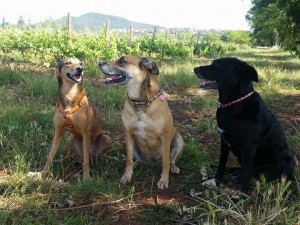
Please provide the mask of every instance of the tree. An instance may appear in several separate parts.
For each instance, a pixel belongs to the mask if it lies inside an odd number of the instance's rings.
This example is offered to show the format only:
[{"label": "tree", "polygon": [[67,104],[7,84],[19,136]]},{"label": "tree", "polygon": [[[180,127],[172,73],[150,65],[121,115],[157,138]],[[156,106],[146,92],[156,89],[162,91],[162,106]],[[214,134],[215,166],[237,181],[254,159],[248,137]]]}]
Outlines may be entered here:
[{"label": "tree", "polygon": [[252,5],[251,9],[247,12],[246,18],[249,22],[253,30],[253,37],[255,41],[255,44],[259,45],[272,46],[277,44],[288,50],[300,55],[300,0],[252,0]]},{"label": "tree", "polygon": [[210,42],[208,43],[212,42],[216,42],[220,41],[220,34],[219,34],[215,32],[210,32],[206,33],[203,39],[203,41]]},{"label": "tree", "polygon": [[282,32],[282,30],[278,29],[279,35],[280,39],[281,38],[284,45],[288,49],[294,52],[299,55],[300,55],[300,0],[278,0],[278,7],[285,9],[286,15],[285,19],[286,27],[288,32]]},{"label": "tree", "polygon": [[39,26],[43,28],[53,29],[55,29],[53,30],[58,29],[62,27],[58,24],[58,22],[51,18],[48,18],[43,21],[37,24]]},{"label": "tree", "polygon": [[229,42],[237,44],[244,44],[251,45],[251,41],[250,32],[248,31],[238,30],[234,30],[236,31],[228,31],[222,35],[222,40],[226,42]]},{"label": "tree", "polygon": [[23,17],[21,16],[20,16],[17,23],[17,27],[23,29],[26,27],[26,23]]}]

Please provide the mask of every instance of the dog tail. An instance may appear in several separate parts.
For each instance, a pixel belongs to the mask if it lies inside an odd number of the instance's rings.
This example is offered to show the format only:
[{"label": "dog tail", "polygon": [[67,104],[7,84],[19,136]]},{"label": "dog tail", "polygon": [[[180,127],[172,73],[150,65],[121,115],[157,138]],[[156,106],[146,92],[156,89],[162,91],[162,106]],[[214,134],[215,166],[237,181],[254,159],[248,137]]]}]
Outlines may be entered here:
[{"label": "dog tail", "polygon": [[100,155],[102,155],[106,153],[106,152],[112,148],[112,141],[111,137],[107,136],[109,135],[102,134],[100,135],[99,135],[97,139],[98,139],[99,145],[98,150]]}]

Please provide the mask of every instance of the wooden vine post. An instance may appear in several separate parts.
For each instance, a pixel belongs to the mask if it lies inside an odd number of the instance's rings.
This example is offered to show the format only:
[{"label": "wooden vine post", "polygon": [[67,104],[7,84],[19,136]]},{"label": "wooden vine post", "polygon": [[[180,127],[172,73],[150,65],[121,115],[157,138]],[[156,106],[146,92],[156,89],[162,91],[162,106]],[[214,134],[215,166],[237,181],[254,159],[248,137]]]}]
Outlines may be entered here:
[{"label": "wooden vine post", "polygon": [[129,36],[129,47],[130,55],[132,50],[132,45],[133,31],[133,25],[130,25]]},{"label": "wooden vine post", "polygon": [[[3,49],[4,51],[5,56],[7,56],[8,50],[8,48],[6,47]],[[5,19],[3,15],[3,29],[5,29]]]},{"label": "wooden vine post", "polygon": [[165,33],[163,45],[161,45],[160,59],[163,60],[164,54],[164,46],[165,46],[168,39],[168,37],[169,31],[167,30],[165,30]]},{"label": "wooden vine post", "polygon": [[152,40],[149,50],[149,57],[151,57],[152,50],[155,46],[155,41],[157,29],[155,26],[153,32]]},{"label": "wooden vine post", "polygon": [[106,55],[105,57],[107,61],[108,59],[108,51],[109,37],[109,20],[106,20],[105,25],[105,48]]},{"label": "wooden vine post", "polygon": [[69,12],[68,13],[67,20],[68,34],[71,35],[72,31],[72,25],[71,16]]}]

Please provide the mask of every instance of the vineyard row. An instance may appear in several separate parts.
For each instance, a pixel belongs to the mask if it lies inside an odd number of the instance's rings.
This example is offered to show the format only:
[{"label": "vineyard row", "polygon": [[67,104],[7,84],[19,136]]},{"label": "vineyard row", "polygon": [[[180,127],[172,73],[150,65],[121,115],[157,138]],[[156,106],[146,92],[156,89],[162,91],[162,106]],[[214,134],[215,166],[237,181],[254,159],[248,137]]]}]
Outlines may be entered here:
[{"label": "vineyard row", "polygon": [[99,34],[86,33],[70,35],[63,30],[51,30],[41,29],[37,31],[32,29],[22,30],[14,28],[8,29],[0,29],[0,58],[7,59],[18,57],[22,60],[28,62],[34,61],[41,63],[45,66],[49,66],[54,63],[54,56],[63,57],[61,56],[80,57],[88,59],[104,59],[109,60],[127,54],[135,54],[162,59],[175,58],[202,57],[211,54],[221,54],[227,51],[232,51],[237,50],[238,46],[237,44],[220,41],[221,40],[214,41],[206,39],[200,39],[188,33],[178,35],[176,39],[168,37],[166,33],[159,33],[154,36],[145,35],[141,36],[137,36],[129,39],[129,35],[114,33],[106,36],[104,31]]}]

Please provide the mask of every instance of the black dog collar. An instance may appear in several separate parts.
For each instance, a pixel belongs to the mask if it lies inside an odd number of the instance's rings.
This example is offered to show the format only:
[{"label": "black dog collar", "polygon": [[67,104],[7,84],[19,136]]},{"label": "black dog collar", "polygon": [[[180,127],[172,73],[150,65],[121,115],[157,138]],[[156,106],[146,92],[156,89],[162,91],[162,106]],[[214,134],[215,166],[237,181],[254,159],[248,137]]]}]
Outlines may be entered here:
[{"label": "black dog collar", "polygon": [[160,97],[161,100],[164,100],[165,98],[164,94],[163,94],[162,90],[159,90],[159,91],[155,96],[151,98],[146,100],[147,101],[135,101],[129,98],[129,96],[127,96],[130,101],[135,105],[145,105],[149,106],[151,103],[153,101],[159,97]]}]

